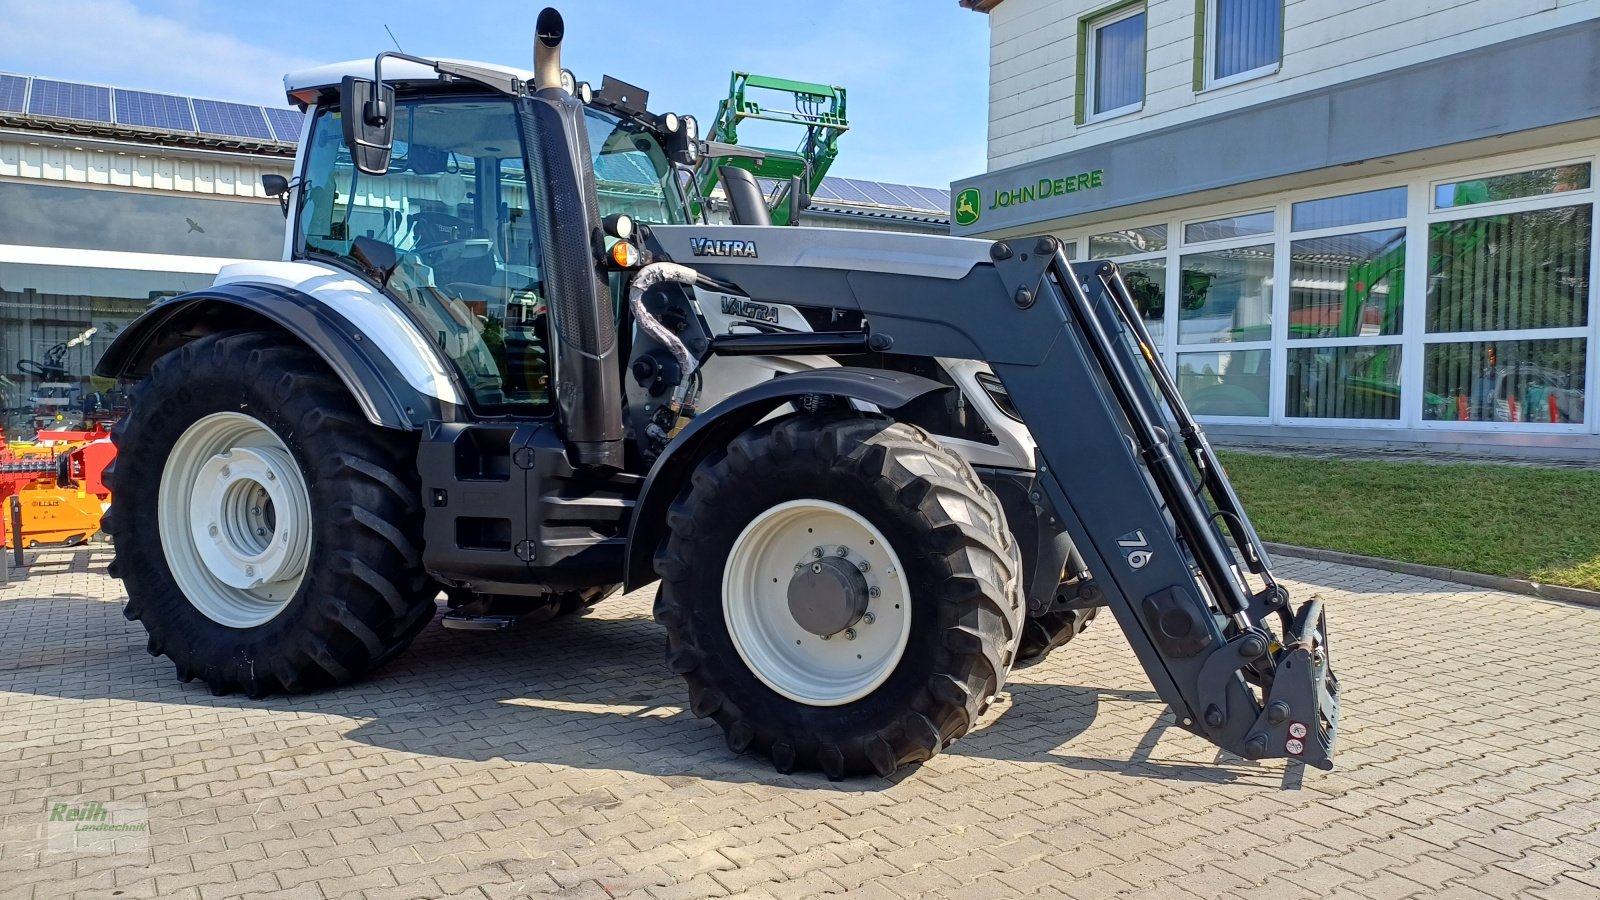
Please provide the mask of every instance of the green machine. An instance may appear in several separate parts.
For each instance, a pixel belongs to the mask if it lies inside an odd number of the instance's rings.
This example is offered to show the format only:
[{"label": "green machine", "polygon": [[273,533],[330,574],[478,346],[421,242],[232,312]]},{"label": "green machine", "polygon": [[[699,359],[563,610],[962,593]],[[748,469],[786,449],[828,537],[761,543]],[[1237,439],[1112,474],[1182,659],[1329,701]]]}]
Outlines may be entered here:
[{"label": "green machine", "polygon": [[[803,189],[807,198],[819,186],[838,153],[838,138],[849,128],[846,116],[846,91],[843,87],[737,72],[732,74],[728,96],[720,102],[709,139],[726,144],[738,146],[740,127],[752,122],[771,122],[804,130],[794,149],[780,149],[740,145],[759,154],[709,157],[697,174],[699,193],[708,198],[719,183],[721,172],[726,167],[742,168],[754,175],[763,186],[773,225],[791,224],[791,206],[789,199],[797,186]],[[702,197],[690,201],[698,208]]]}]

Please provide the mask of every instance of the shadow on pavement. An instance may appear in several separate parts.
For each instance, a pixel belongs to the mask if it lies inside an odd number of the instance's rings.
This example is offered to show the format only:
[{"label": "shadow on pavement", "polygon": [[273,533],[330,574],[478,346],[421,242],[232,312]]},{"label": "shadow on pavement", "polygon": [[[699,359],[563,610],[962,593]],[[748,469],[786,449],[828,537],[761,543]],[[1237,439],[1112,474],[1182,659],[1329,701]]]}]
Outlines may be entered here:
[{"label": "shadow on pavement", "polygon": [[[148,657],[143,629],[122,619],[120,602],[59,593],[48,598],[0,599],[0,691],[85,700],[105,699],[347,717],[360,722],[343,735],[351,740],[395,751],[464,760],[506,759],[510,761],[856,793],[887,790],[916,771],[908,768],[889,780],[866,778],[831,784],[818,774],[780,775],[763,759],[733,755],[715,724],[696,720],[684,707],[682,680],[664,664],[664,634],[650,619],[638,616],[606,618],[603,605],[586,617],[565,618],[525,630],[491,634],[456,632],[431,623],[410,649],[365,681],[313,695],[252,700],[239,696],[214,697],[202,683],[178,684],[169,661]],[[1069,744],[1093,723],[1102,702],[1161,703],[1152,692],[1108,690],[1074,685],[1020,682],[1009,685],[1012,707],[945,751],[953,756],[1057,765],[1145,778],[1214,782],[1235,780],[1239,773],[1227,768],[1156,761],[1150,755],[1171,717],[1162,717],[1130,760],[1072,755]]]}]

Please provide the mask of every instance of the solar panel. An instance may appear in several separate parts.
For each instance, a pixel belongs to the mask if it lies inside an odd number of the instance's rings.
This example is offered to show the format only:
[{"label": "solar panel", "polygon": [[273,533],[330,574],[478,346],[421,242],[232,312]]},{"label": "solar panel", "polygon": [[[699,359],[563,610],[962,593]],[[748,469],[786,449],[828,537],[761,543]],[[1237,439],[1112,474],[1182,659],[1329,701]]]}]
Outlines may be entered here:
[{"label": "solar panel", "polygon": [[194,120],[187,97],[120,89],[114,91],[117,124],[191,132],[195,131]]},{"label": "solar panel", "polygon": [[300,110],[292,109],[271,108],[263,108],[275,135],[279,141],[290,143],[298,142],[305,116]]},{"label": "solar panel", "polygon": [[831,186],[832,179],[824,178],[813,193],[814,198],[826,200],[840,200],[839,196],[834,192]]},{"label": "solar panel", "polygon": [[945,213],[950,211],[950,195],[949,191],[936,188],[915,186],[907,186],[909,190],[921,197],[926,205],[920,208],[938,210]]},{"label": "solar panel", "polygon": [[848,179],[831,177],[825,179],[824,184],[828,185],[836,198],[842,202],[857,203],[871,203],[872,201]]},{"label": "solar panel", "polygon": [[880,183],[881,188],[896,197],[896,205],[912,209],[928,209],[927,203],[916,191],[909,186],[891,183]]},{"label": "solar panel", "polygon": [[272,141],[273,137],[260,106],[196,99],[192,101],[199,133]]},{"label": "solar panel", "polygon": [[0,75],[0,112],[7,112],[20,113],[24,111],[24,101],[26,92],[27,78],[23,76],[9,75]]},{"label": "solar panel", "polygon": [[872,203],[880,205],[898,206],[900,202],[877,182],[868,181],[850,180],[851,184],[867,196]]},{"label": "solar panel", "polygon": [[112,120],[110,106],[110,89],[106,87],[34,78],[27,111],[32,115],[71,119],[110,124]]}]

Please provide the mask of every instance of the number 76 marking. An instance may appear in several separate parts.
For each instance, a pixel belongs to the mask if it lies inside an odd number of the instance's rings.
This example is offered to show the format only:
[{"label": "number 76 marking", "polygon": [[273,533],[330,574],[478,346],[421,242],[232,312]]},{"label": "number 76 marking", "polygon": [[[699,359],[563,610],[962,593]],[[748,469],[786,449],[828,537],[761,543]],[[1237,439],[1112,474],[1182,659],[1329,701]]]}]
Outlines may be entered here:
[{"label": "number 76 marking", "polygon": [[1122,550],[1129,567],[1135,570],[1141,569],[1147,565],[1153,557],[1153,553],[1148,549],[1149,543],[1142,530],[1137,530],[1117,538],[1117,544]]}]

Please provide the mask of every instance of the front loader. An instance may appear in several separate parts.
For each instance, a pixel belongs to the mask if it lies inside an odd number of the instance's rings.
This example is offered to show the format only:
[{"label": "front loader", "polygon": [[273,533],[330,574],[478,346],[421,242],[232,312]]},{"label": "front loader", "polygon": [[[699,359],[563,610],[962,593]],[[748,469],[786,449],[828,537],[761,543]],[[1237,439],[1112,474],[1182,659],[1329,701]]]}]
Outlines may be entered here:
[{"label": "front loader", "polygon": [[[1071,264],[1054,237],[989,242],[906,234],[695,222],[682,188],[721,146],[698,140],[692,120],[650,112],[645,91],[607,76],[598,92],[560,68],[561,17],[549,9],[538,16],[534,70],[387,54],[289,75],[286,90],[310,115],[294,179],[270,182],[288,214],[288,260],[226,267],[213,287],[164,301],[118,336],[98,371],[137,382],[131,414],[116,427],[109,531],[133,618],[183,677],[252,696],[314,690],[363,677],[403,650],[447,597],[446,627],[492,630],[551,617],[653,582],[671,669],[685,678],[691,711],[719,723],[732,750],[766,755],[779,770],[818,769],[834,779],[927,760],[971,728],[1019,661],[1062,644],[1106,605],[1179,725],[1236,754],[1330,767],[1339,707],[1321,604],[1290,602],[1206,439],[1157,356],[1114,264]],[[733,194],[735,222],[761,222],[764,209]]]}]

